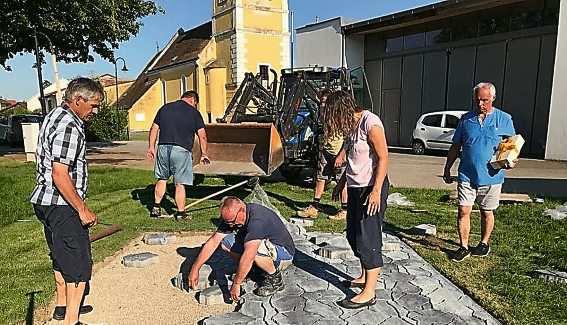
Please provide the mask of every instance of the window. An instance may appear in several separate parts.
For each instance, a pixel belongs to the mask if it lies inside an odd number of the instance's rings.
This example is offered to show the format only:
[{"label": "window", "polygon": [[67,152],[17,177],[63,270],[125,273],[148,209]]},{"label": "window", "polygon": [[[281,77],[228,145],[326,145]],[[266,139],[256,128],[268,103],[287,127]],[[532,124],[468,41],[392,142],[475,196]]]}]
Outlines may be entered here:
[{"label": "window", "polygon": [[440,114],[433,114],[435,115],[430,115],[425,117],[422,122],[424,125],[432,127],[441,127],[442,115]]},{"label": "window", "polygon": [[161,81],[162,85],[162,90],[163,104],[166,104],[167,103],[167,99],[166,84],[165,80],[163,80]]},{"label": "window", "polygon": [[183,94],[186,90],[187,92],[187,77],[184,75],[182,75],[181,78],[181,94]]},{"label": "window", "polygon": [[394,38],[388,39],[386,41],[386,53],[389,53],[401,51],[403,48],[403,37],[396,37],[398,38]]},{"label": "window", "polygon": [[430,31],[426,33],[426,46],[429,47],[434,46],[438,44],[450,41],[451,33],[451,29],[449,28],[444,28],[446,29],[442,29]]},{"label": "window", "polygon": [[404,49],[409,50],[407,49],[412,49],[421,48],[425,47],[425,34],[423,33],[418,33],[416,34],[408,35],[404,36]]},{"label": "window", "polygon": [[459,118],[453,115],[447,114],[445,116],[445,128],[447,128],[456,129],[459,121]]}]

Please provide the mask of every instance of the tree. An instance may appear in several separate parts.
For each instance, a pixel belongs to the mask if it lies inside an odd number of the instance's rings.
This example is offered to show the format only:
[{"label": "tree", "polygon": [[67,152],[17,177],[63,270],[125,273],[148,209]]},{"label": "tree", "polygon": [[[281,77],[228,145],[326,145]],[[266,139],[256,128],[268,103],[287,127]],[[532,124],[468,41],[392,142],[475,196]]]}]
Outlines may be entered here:
[{"label": "tree", "polygon": [[164,11],[151,0],[86,0],[64,1],[34,0],[2,0],[0,4],[0,63],[6,69],[6,62],[16,54],[34,51],[34,30],[37,30],[40,48],[51,52],[49,43],[42,34],[47,35],[51,40],[56,53],[57,59],[67,62],[80,62],[95,61],[90,52],[98,53],[103,59],[113,61],[113,49],[118,48],[119,43],[126,41],[137,34],[142,24],[140,20],[146,16],[155,14]]}]

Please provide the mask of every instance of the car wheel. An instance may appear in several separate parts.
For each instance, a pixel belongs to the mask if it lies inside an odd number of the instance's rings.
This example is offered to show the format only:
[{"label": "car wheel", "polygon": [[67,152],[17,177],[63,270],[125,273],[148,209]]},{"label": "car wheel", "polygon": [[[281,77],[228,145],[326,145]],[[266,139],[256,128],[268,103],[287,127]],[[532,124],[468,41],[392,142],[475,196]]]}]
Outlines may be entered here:
[{"label": "car wheel", "polygon": [[425,147],[423,143],[419,140],[414,140],[412,144],[412,152],[417,155],[421,155],[424,154],[425,150]]}]

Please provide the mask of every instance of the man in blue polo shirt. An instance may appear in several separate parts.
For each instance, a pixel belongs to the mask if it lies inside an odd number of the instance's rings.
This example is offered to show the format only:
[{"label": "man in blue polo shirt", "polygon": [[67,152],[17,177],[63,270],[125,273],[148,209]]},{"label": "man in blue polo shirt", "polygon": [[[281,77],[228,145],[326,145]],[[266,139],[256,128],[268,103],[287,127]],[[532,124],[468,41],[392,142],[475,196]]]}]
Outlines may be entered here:
[{"label": "man in blue polo shirt", "polygon": [[[474,89],[474,98],[476,105],[476,109],[462,116],[453,136],[453,143],[449,151],[445,165],[443,178],[446,183],[452,183],[450,170],[460,151],[462,150],[458,176],[458,228],[461,246],[453,255],[452,260],[458,263],[471,255],[480,256],[487,256],[490,251],[489,241],[494,225],[494,216],[493,212],[499,205],[500,194],[505,175],[505,170],[496,170],[490,166],[490,161],[502,139],[513,136],[515,132],[511,116],[498,108],[492,107],[497,91],[492,83],[479,83]],[[474,248],[469,249],[470,218],[472,207],[476,201],[479,205],[481,213],[481,242]]]}]

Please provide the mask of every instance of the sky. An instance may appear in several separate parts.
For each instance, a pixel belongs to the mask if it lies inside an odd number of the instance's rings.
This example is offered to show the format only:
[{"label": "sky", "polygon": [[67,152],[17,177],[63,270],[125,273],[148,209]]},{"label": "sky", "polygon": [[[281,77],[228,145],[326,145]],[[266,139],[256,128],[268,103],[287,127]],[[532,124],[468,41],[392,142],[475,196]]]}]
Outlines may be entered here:
[{"label": "sky", "polygon": [[[146,17],[141,20],[143,24],[138,35],[132,37],[129,41],[121,43],[116,55],[124,58],[129,72],[120,71],[123,62],[119,61],[118,72],[120,79],[135,79],[141,70],[156,51],[157,46],[163,48],[179,28],[190,29],[211,19],[213,0],[155,0],[157,4],[164,9],[165,13]],[[440,1],[437,0],[288,0],[290,9],[294,14],[294,29],[315,22],[316,17],[323,20],[339,16],[359,20],[367,19],[429,4]],[[37,71],[32,67],[35,61],[35,56],[28,53],[17,55],[6,63],[11,66],[12,72],[7,72],[0,66],[0,96],[11,99],[24,100],[38,93]],[[58,64],[60,78],[71,79],[78,76],[90,76],[108,73],[114,75],[114,65],[94,54],[95,62],[87,63]],[[43,67],[43,79],[53,82],[53,71],[50,58],[46,57]]]}]

